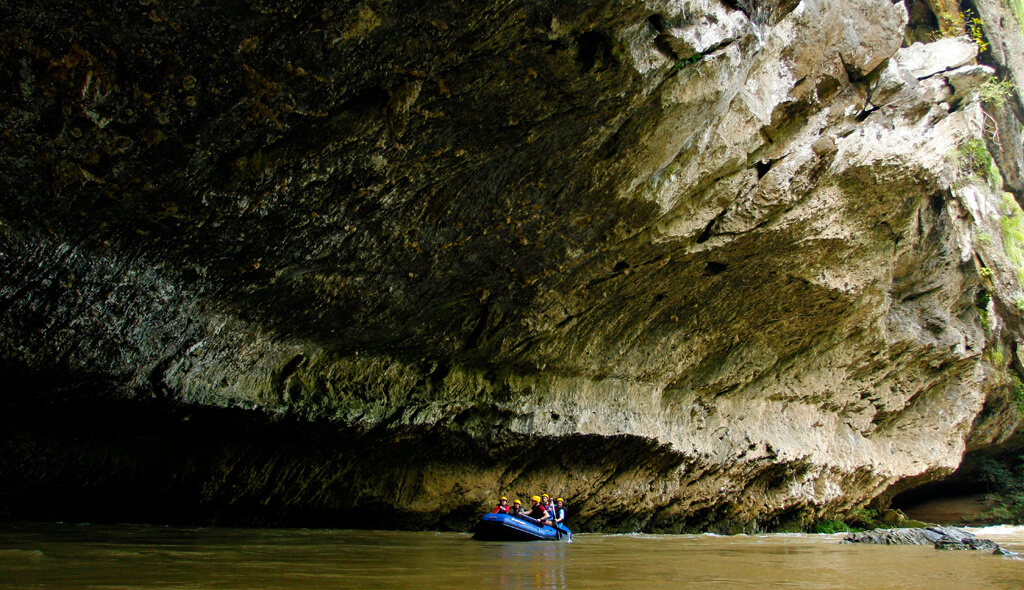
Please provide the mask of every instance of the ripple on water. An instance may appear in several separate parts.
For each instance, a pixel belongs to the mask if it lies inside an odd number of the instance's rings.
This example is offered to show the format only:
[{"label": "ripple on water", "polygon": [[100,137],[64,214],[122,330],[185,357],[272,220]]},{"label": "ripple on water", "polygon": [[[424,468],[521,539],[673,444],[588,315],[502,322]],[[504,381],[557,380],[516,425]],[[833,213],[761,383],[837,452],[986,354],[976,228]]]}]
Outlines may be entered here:
[{"label": "ripple on water", "polygon": [[[842,535],[785,534],[738,536],[700,535],[577,535],[574,543],[509,543],[472,541],[468,534],[321,530],[181,529],[170,527],[85,527],[25,524],[0,526],[0,587],[4,590],[75,587],[89,590],[117,588],[190,588],[299,590],[328,588],[414,588],[427,590],[469,587],[514,589],[531,588],[755,589],[775,588],[903,590],[909,587],[936,590],[1020,590],[1024,574],[1024,561],[971,552],[941,552],[928,547],[857,546],[839,544]],[[1010,548],[1024,543],[1024,527],[989,527],[973,531]]]}]

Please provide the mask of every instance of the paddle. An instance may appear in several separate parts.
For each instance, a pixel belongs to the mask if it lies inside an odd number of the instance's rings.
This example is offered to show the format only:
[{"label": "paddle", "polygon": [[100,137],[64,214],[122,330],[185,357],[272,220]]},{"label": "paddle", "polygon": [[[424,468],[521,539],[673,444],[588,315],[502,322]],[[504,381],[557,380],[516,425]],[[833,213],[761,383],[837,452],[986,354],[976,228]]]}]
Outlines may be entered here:
[{"label": "paddle", "polygon": [[525,514],[520,515],[515,515],[515,517],[531,523],[539,526],[543,526],[540,520],[536,519]]}]

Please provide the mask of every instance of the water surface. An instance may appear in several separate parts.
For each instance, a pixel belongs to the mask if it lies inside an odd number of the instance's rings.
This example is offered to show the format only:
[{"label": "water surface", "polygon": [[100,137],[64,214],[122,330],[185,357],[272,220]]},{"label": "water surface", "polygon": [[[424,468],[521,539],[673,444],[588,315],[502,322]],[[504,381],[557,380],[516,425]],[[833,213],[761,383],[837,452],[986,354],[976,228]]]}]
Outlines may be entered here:
[{"label": "water surface", "polygon": [[[973,552],[939,551],[929,547],[894,547],[838,544],[842,535],[756,535],[752,536],[670,535],[578,535],[572,543],[543,542],[523,543],[476,542],[468,534],[419,532],[189,528],[128,525],[114,526],[21,523],[0,525],[0,588],[170,589],[215,589],[438,588],[641,588],[645,590],[696,588],[907,589],[1024,589],[1024,560]],[[1024,527],[994,527],[972,531],[1024,555]]]}]

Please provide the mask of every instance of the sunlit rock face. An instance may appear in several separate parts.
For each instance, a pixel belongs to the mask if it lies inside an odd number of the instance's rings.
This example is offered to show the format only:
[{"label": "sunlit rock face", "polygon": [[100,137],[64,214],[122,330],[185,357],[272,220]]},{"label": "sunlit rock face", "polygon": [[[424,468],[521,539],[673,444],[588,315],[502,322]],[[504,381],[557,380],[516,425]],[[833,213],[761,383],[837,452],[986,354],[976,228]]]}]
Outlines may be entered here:
[{"label": "sunlit rock face", "polygon": [[[1019,100],[984,111],[976,91],[994,73],[1020,75],[1015,66],[961,37],[914,44],[909,35],[936,19],[926,4],[883,0],[568,2],[139,2],[16,4],[2,9],[3,198],[0,202],[0,358],[8,384],[0,498],[9,517],[123,518],[241,523],[465,528],[496,496],[546,491],[567,498],[577,529],[665,531],[771,528],[834,515],[953,471],[965,452],[1019,444],[1015,394],[1018,272],[1001,225],[1021,214],[1010,193],[1020,176]],[[971,156],[988,145],[1003,170],[1005,186]],[[1016,122],[1017,144],[1005,139],[992,133],[994,119]]]}]

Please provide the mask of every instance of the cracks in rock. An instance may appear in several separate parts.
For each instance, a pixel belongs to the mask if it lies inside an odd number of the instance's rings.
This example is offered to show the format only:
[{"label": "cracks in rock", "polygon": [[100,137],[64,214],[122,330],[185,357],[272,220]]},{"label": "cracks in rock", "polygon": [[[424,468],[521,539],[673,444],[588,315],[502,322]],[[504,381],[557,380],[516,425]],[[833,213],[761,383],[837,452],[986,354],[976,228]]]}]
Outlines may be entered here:
[{"label": "cracks in rock", "polygon": [[888,222],[883,221],[878,223],[875,227],[879,227],[883,228],[888,231],[889,236],[893,241],[893,252],[897,254],[899,245],[903,238],[902,234],[896,232]]},{"label": "cracks in rock", "polygon": [[865,96],[864,103],[860,111],[855,117],[856,121],[863,122],[873,113],[886,105],[877,105],[873,102],[875,93],[881,83],[882,72],[888,67],[890,59],[886,59],[871,71],[863,75],[847,62],[844,56],[840,53],[840,59],[851,84],[863,89]]},{"label": "cracks in rock", "polygon": [[673,62],[677,62],[680,58],[668,41],[668,36],[665,32],[671,28],[671,24],[660,14],[655,14],[647,18],[648,25],[658,33],[654,40],[655,47],[660,53]]},{"label": "cracks in rock", "polygon": [[716,224],[723,219],[726,214],[728,213],[729,209],[725,208],[713,219],[708,223],[702,232],[697,238],[696,243],[701,244],[707,242],[713,235],[713,231]]},{"label": "cracks in rock", "polygon": [[709,261],[705,264],[704,273],[705,275],[712,276],[720,274],[725,272],[728,268],[727,264],[714,261]]},{"label": "cracks in rock", "polygon": [[866,101],[865,105],[860,112],[856,115],[855,119],[859,122],[864,122],[871,114],[880,109],[881,108],[873,105]]},{"label": "cracks in rock", "polygon": [[592,71],[602,71],[610,67],[614,67],[618,63],[612,51],[612,43],[606,34],[598,31],[589,31],[577,36],[576,43],[578,47],[577,61],[580,65],[582,74],[586,74]]},{"label": "cracks in rock", "polygon": [[569,314],[562,320],[556,324],[555,328],[563,328],[570,324],[574,320],[580,316]]},{"label": "cracks in rock", "polygon": [[305,360],[305,356],[302,354],[298,354],[290,360],[281,370],[279,379],[282,382],[286,381],[289,377],[296,373],[297,371],[302,365]]},{"label": "cracks in rock", "polygon": [[303,380],[301,374],[295,381],[290,380],[306,363],[306,357],[302,354],[297,354],[284,365],[274,380],[274,389],[279,402],[285,407],[290,409],[290,404],[301,401],[305,394],[313,394],[313,391],[303,391],[309,387]]},{"label": "cracks in rock", "polygon": [[775,159],[771,159],[759,161],[754,163],[754,167],[757,173],[757,178],[758,180],[762,179],[781,158],[777,158]]},{"label": "cracks in rock", "polygon": [[[679,43],[680,39],[672,30],[678,28],[661,14],[653,14],[646,19],[646,24],[654,34],[653,44],[656,51],[673,64],[669,75],[664,78],[652,94],[656,94],[660,87],[666,80],[686,66],[695,64],[737,42],[736,38],[725,38],[703,50],[699,50],[686,42]],[[689,21],[690,16],[684,16],[684,21]],[[682,54],[676,49],[685,49]],[[677,40],[676,46],[673,46],[673,40]],[[689,26],[693,23],[686,22],[685,26]]]},{"label": "cracks in rock", "polygon": [[170,398],[173,394],[165,379],[167,372],[171,365],[170,358],[162,360],[154,367],[149,376],[149,381],[154,397],[161,398]]},{"label": "cracks in rock", "polygon": [[471,350],[477,347],[484,332],[485,332],[490,314],[491,306],[488,304],[484,304],[480,312],[476,322],[471,332],[467,338],[464,348],[467,350]]},{"label": "cracks in rock", "polygon": [[593,279],[587,283],[587,288],[599,285],[617,277],[630,274],[631,265],[625,260],[621,260],[614,265],[609,274]]},{"label": "cracks in rock", "polygon": [[774,25],[790,14],[799,4],[799,0],[721,0],[724,5],[734,10],[738,10],[744,13],[750,21],[759,25]]}]

